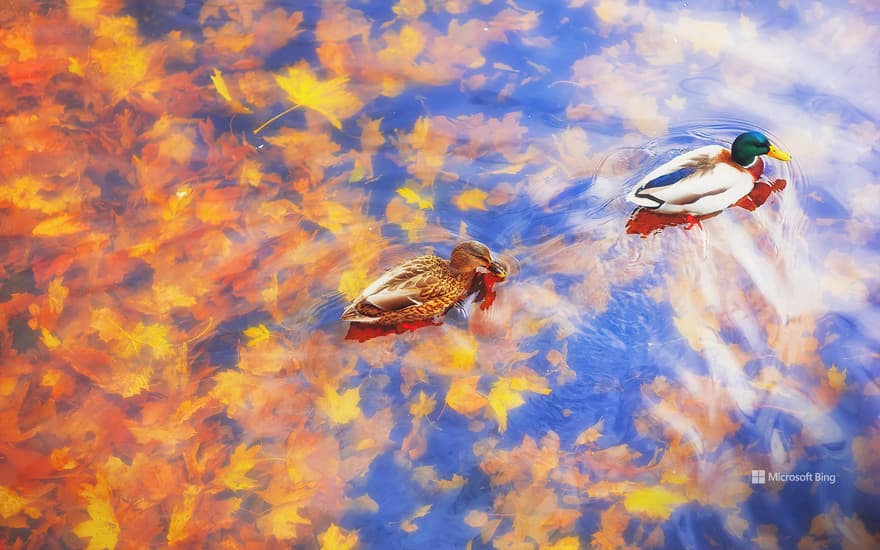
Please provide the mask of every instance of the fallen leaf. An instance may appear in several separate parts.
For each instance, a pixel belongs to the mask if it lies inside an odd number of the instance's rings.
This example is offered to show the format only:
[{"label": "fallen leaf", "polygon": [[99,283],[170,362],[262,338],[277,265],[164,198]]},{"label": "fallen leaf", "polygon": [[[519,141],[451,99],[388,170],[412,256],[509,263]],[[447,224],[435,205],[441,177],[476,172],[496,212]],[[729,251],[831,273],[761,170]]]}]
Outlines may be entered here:
[{"label": "fallen leaf", "polygon": [[643,514],[652,519],[666,520],[675,509],[680,505],[688,502],[688,498],[678,492],[674,492],[660,486],[648,486],[627,491],[623,499],[623,504],[630,513]]},{"label": "fallen leaf", "polygon": [[487,210],[485,203],[488,194],[481,189],[476,188],[472,188],[461,193],[453,199],[454,204],[461,210],[470,210],[474,209],[481,210]]},{"label": "fallen leaf", "polygon": [[425,417],[431,413],[436,406],[436,401],[433,395],[431,396],[427,396],[424,391],[420,391],[417,402],[410,404],[410,414],[415,418]]},{"label": "fallen leaf", "polygon": [[[323,115],[337,130],[342,128],[341,118],[348,118],[360,110],[362,106],[362,101],[346,89],[348,77],[338,77],[325,81],[318,80],[306,61],[302,61],[296,65],[288,68],[287,75],[276,75],[275,79],[278,84],[288,95],[289,100],[295,105],[286,112],[299,107],[309,108]],[[253,132],[257,133],[265,126],[279,117],[275,116]]]},{"label": "fallen leaf", "polygon": [[264,324],[261,324],[244,330],[244,335],[249,338],[247,345],[249,347],[254,347],[268,341],[271,337],[271,333],[269,330]]},{"label": "fallen leaf", "polygon": [[397,190],[397,194],[404,198],[407,203],[416,205],[421,209],[433,209],[433,201],[422,197],[415,191],[409,187],[404,187]]},{"label": "fallen leaf", "polygon": [[234,112],[246,113],[250,113],[251,110],[232,97],[230,93],[227,85],[221,73],[218,69],[214,69],[210,78],[216,90],[232,107]]},{"label": "fallen leaf", "polygon": [[357,532],[347,531],[341,528],[332,522],[325,532],[319,536],[320,550],[351,550],[358,545],[359,541]]},{"label": "fallen leaf", "polygon": [[446,395],[445,401],[448,406],[459,413],[466,415],[471,415],[483,409],[488,403],[487,398],[477,390],[477,385],[480,379],[480,376],[472,376],[453,379]]},{"label": "fallen leaf", "polygon": [[324,390],[324,395],[318,399],[318,405],[321,409],[334,423],[343,425],[351,422],[362,415],[361,411],[358,405],[360,400],[359,386],[348,390],[340,394],[330,385],[325,385]]}]

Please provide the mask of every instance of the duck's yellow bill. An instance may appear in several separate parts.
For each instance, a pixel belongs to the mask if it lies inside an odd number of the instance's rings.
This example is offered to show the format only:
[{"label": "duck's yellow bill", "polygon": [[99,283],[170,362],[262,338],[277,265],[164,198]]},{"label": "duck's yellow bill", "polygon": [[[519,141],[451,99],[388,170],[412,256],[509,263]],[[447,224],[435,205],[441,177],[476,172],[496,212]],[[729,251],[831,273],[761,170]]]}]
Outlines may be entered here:
[{"label": "duck's yellow bill", "polygon": [[493,261],[488,267],[489,271],[493,273],[497,277],[501,279],[505,279],[507,275],[505,268],[497,261]]},{"label": "duck's yellow bill", "polygon": [[791,155],[787,152],[783,151],[771,144],[769,149],[768,156],[784,161],[788,161],[791,159]]}]

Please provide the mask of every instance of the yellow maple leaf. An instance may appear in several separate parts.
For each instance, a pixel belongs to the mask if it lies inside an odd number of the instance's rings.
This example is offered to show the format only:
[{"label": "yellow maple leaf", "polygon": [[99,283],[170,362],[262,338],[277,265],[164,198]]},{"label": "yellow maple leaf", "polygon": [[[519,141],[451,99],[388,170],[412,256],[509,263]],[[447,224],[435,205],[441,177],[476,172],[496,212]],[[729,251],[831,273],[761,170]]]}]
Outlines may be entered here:
[{"label": "yellow maple leaf", "polygon": [[210,78],[216,90],[232,107],[234,111],[244,113],[251,113],[250,109],[245,106],[239,101],[233,98],[223,77],[221,72],[217,69],[214,69]]},{"label": "yellow maple leaf", "polygon": [[569,537],[565,537],[559,540],[554,544],[544,547],[547,550],[577,550],[581,547],[579,538],[575,536],[571,536]]},{"label": "yellow maple leaf", "polygon": [[469,210],[474,209],[483,210],[487,210],[485,203],[485,201],[488,196],[486,192],[478,188],[472,188],[459,194],[453,201],[460,210]]},{"label": "yellow maple leaf", "polygon": [[628,491],[624,497],[623,503],[628,512],[635,513],[641,513],[653,519],[668,519],[673,510],[689,500],[683,495],[660,486],[649,486]]},{"label": "yellow maple leaf", "polygon": [[42,236],[51,237],[78,233],[87,230],[87,226],[70,214],[61,214],[45,220],[39,223],[33,228],[32,233],[35,236]]},{"label": "yellow maple leaf", "polygon": [[90,50],[89,57],[101,68],[98,72],[113,92],[113,100],[118,101],[130,94],[146,77],[151,56],[142,48],[136,20],[132,17],[111,17],[100,15],[97,18],[97,27],[94,32],[95,36],[100,38]]},{"label": "yellow maple leaf", "polygon": [[254,445],[249,450],[243,442],[234,450],[232,455],[229,460],[229,464],[217,477],[217,481],[230,489],[234,491],[252,489],[259,485],[256,481],[251,478],[247,477],[247,473],[256,465],[257,461],[256,456],[261,452],[261,445]]},{"label": "yellow maple leaf", "polygon": [[843,390],[846,386],[846,368],[841,372],[836,365],[832,365],[832,368],[827,371],[827,379],[830,387],[836,390]]},{"label": "yellow maple leaf", "polygon": [[429,398],[422,389],[418,397],[418,401],[410,405],[410,414],[417,418],[426,416],[432,412],[436,406],[436,400],[432,394]]},{"label": "yellow maple leaf", "polygon": [[74,528],[74,533],[81,538],[91,538],[86,550],[111,550],[115,548],[118,542],[118,536],[120,528],[113,509],[107,498],[96,495],[91,496],[87,511],[91,519],[80,523]]},{"label": "yellow maple leaf", "polygon": [[297,503],[288,503],[274,506],[273,506],[270,512],[258,520],[258,529],[263,533],[271,536],[279,540],[287,540],[297,538],[297,525],[308,525],[311,523],[309,519],[302,517],[299,512],[301,506]]},{"label": "yellow maple leaf", "polygon": [[50,283],[47,292],[49,299],[49,308],[51,312],[60,314],[63,310],[64,306],[64,301],[69,293],[69,289],[63,286],[63,279],[55,277]]},{"label": "yellow maple leaf", "polygon": [[551,391],[543,378],[527,378],[523,376],[519,376],[510,378],[511,388],[517,391],[529,391],[545,395],[551,393]]},{"label": "yellow maple leaf", "polygon": [[510,379],[502,378],[497,380],[490,391],[487,399],[490,407],[496,418],[499,424],[499,432],[503,433],[507,429],[508,411],[514,408],[521,406],[525,402],[520,392],[513,389]]},{"label": "yellow maple leaf", "polygon": [[179,286],[168,282],[155,282],[153,286],[153,302],[158,309],[164,312],[167,312],[172,309],[180,307],[184,308],[193,306],[197,303],[196,298]]},{"label": "yellow maple leaf", "polygon": [[367,270],[362,268],[353,268],[342,273],[337,290],[344,295],[348,301],[354,300],[369,283]]},{"label": "yellow maple leaf", "polygon": [[361,411],[359,407],[359,387],[352,388],[340,394],[329,384],[324,386],[324,396],[318,399],[318,404],[322,411],[334,422],[338,424],[347,424],[361,416]]},{"label": "yellow maple leaf", "polygon": [[48,349],[53,349],[61,345],[60,339],[55,336],[52,332],[42,327],[41,332],[43,342]]},{"label": "yellow maple leaf", "polygon": [[409,187],[404,187],[397,190],[397,194],[401,196],[407,203],[416,205],[421,209],[433,209],[433,202],[431,199],[422,197],[415,191]]},{"label": "yellow maple leaf", "polygon": [[2,486],[0,486],[0,517],[7,519],[18,514],[24,508],[25,500],[15,491]]},{"label": "yellow maple leaf", "polygon": [[452,380],[445,399],[446,404],[454,410],[462,414],[467,415],[473,414],[483,408],[487,403],[487,398],[476,389],[480,378],[479,376],[471,376]]},{"label": "yellow maple leaf", "polygon": [[263,175],[260,164],[251,160],[244,160],[240,177],[240,182],[248,185],[252,187],[259,187],[263,179]]},{"label": "yellow maple leaf", "polygon": [[347,531],[339,527],[335,523],[331,523],[325,532],[319,536],[320,550],[350,550],[356,547],[359,541],[358,533],[355,531]]},{"label": "yellow maple leaf", "polygon": [[67,4],[69,17],[74,21],[91,26],[97,15],[105,8],[104,4],[107,3],[103,0],[68,0]]},{"label": "yellow maple leaf", "polygon": [[[156,359],[163,359],[168,356],[171,351],[171,345],[168,341],[168,327],[157,323],[149,325],[138,323],[135,327],[131,334],[131,339],[138,344],[148,346],[151,350]],[[139,347],[134,345],[135,351],[138,351]]]},{"label": "yellow maple leaf", "polygon": [[190,533],[185,530],[193,514],[196,504],[196,500],[199,494],[199,487],[191,485],[184,490],[184,502],[173,507],[168,529],[167,542],[172,545],[185,540],[189,537]]},{"label": "yellow maple leaf", "polygon": [[359,98],[346,89],[348,77],[343,76],[324,81],[318,79],[305,60],[296,65],[288,68],[288,75],[276,75],[275,79],[278,84],[287,94],[290,101],[294,103],[292,107],[270,119],[255,130],[255,134],[259,133],[262,129],[282,116],[300,107],[309,108],[321,114],[338,130],[342,127],[341,118],[347,118],[360,110],[363,104]]},{"label": "yellow maple leaf", "polygon": [[271,332],[269,330],[264,324],[260,324],[260,325],[248,328],[243,331],[245,336],[249,338],[247,345],[249,347],[254,347],[269,340],[271,336]]},{"label": "yellow maple leaf", "polygon": [[102,383],[102,388],[106,391],[113,393],[117,393],[125,398],[130,397],[140,394],[142,391],[149,390],[151,381],[155,370],[150,365],[142,364],[133,368],[118,372],[112,377]]},{"label": "yellow maple leaf", "polygon": [[84,75],[84,71],[78,59],[72,57],[68,57],[68,71],[73,74],[83,77]]},{"label": "yellow maple leaf", "polygon": [[233,417],[238,413],[240,407],[247,407],[247,402],[245,396],[246,388],[251,387],[254,382],[254,376],[237,370],[228,370],[217,373],[213,378],[215,385],[210,391],[210,396],[218,400],[226,406],[227,410],[227,414]]}]

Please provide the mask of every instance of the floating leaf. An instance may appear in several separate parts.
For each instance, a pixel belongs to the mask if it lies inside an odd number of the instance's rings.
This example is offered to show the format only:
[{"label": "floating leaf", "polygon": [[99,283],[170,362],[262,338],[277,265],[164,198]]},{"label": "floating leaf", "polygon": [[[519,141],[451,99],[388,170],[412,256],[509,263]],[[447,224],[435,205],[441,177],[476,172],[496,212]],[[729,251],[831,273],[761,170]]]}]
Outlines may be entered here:
[{"label": "floating leaf", "polygon": [[247,448],[246,444],[241,443],[233,452],[229,459],[229,464],[217,475],[217,481],[224,486],[234,491],[252,489],[258,486],[258,482],[246,476],[256,464],[258,456],[261,450],[261,446],[257,445]]},{"label": "floating leaf", "polygon": [[297,503],[289,503],[273,506],[266,515],[258,520],[258,526],[261,531],[279,540],[288,540],[297,538],[298,532],[298,526],[311,524],[310,520],[300,515],[301,506]]},{"label": "floating leaf", "polygon": [[261,324],[244,330],[244,335],[249,338],[247,345],[249,347],[254,347],[269,340],[271,336],[271,332],[269,330],[264,324]]},{"label": "floating leaf", "polygon": [[424,391],[419,391],[418,400],[410,405],[410,413],[414,418],[424,417],[431,413],[436,406],[436,401],[433,396],[427,396]]},{"label": "floating leaf", "polygon": [[632,513],[643,514],[650,518],[663,520],[668,519],[674,509],[688,501],[686,497],[680,493],[671,491],[660,486],[650,486],[630,490],[624,495],[623,503],[627,510]]},{"label": "floating leaf", "polygon": [[483,409],[488,403],[487,398],[478,391],[477,386],[480,376],[471,376],[454,379],[451,383],[445,399],[446,404],[451,408],[464,415],[471,415]]},{"label": "floating leaf", "polygon": [[112,506],[106,496],[90,495],[87,510],[91,519],[80,523],[73,530],[76,535],[81,538],[91,538],[86,550],[112,550],[117,546],[120,527]]},{"label": "floating leaf", "polygon": [[307,62],[303,61],[294,66],[288,68],[287,75],[276,75],[275,79],[278,84],[288,95],[289,100],[294,103],[292,107],[270,119],[253,131],[258,133],[269,124],[284,115],[299,107],[309,108],[323,115],[336,129],[341,129],[342,124],[340,119],[349,117],[361,109],[362,103],[357,97],[346,89],[348,77],[338,77],[325,81],[319,80],[312,71]]},{"label": "floating leaf", "polygon": [[485,203],[488,194],[481,189],[476,188],[472,188],[461,193],[452,200],[460,210],[470,210],[474,209],[481,210],[487,210]]},{"label": "floating leaf", "polygon": [[416,205],[421,209],[433,209],[433,201],[422,197],[415,191],[409,187],[404,187],[397,190],[397,194],[404,198],[407,203]]},{"label": "floating leaf", "polygon": [[359,388],[352,388],[340,394],[330,385],[326,385],[324,389],[324,396],[318,399],[318,405],[331,420],[338,424],[347,424],[361,416],[361,411],[358,405],[360,400]]},{"label": "floating leaf", "polygon": [[835,364],[827,372],[827,377],[830,388],[840,391],[846,388],[846,369],[840,371]]},{"label": "floating leaf", "polygon": [[41,222],[33,228],[32,233],[35,236],[41,236],[50,237],[80,233],[88,229],[87,225],[70,214],[62,214],[48,219]]},{"label": "floating leaf", "polygon": [[218,69],[214,69],[213,73],[210,78],[216,90],[232,107],[235,112],[250,113],[251,111],[239,101],[233,98],[230,93],[222,74]]},{"label": "floating leaf", "polygon": [[341,528],[332,522],[325,532],[319,536],[320,550],[352,550],[357,546],[359,541],[357,532],[353,532],[347,531]]},{"label": "floating leaf", "polygon": [[50,331],[42,327],[41,331],[42,339],[47,348],[53,349],[61,345],[61,341]]}]

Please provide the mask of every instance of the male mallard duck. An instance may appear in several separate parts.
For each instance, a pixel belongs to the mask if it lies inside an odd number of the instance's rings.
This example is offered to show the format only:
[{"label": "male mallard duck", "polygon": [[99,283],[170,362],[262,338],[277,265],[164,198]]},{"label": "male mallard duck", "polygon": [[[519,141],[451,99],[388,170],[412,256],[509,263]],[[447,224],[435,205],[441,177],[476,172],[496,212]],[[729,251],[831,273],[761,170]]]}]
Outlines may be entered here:
[{"label": "male mallard duck", "polygon": [[464,300],[475,287],[473,281],[479,269],[489,270],[498,280],[506,277],[506,271],[498,262],[494,261],[488,248],[478,241],[466,241],[455,246],[448,261],[434,255],[425,255],[410,259],[389,270],[365,289],[343,312],[341,320],[385,326],[393,326],[405,323],[429,320],[446,313],[450,308]]},{"label": "male mallard duck", "polygon": [[739,135],[734,141],[729,151],[718,145],[705,146],[678,156],[646,175],[627,196],[628,200],[646,209],[663,214],[684,214],[700,216],[716,213],[738,202],[751,192],[757,179],[763,172],[764,165],[760,155],[767,155],[783,161],[790,161],[790,155],[771,144],[766,136],[759,132],[751,131]]}]

